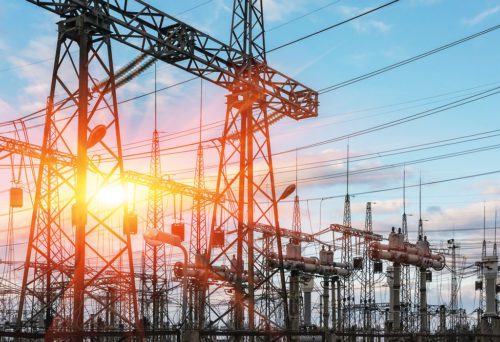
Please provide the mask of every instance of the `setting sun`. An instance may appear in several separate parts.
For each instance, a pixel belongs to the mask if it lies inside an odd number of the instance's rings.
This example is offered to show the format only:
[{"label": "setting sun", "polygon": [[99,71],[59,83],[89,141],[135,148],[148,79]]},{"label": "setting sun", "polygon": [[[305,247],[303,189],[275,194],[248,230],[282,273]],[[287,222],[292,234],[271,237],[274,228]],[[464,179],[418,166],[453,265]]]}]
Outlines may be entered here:
[{"label": "setting sun", "polygon": [[107,187],[103,187],[97,192],[96,199],[100,204],[108,206],[114,206],[122,204],[126,199],[126,193],[122,186],[108,186]]}]

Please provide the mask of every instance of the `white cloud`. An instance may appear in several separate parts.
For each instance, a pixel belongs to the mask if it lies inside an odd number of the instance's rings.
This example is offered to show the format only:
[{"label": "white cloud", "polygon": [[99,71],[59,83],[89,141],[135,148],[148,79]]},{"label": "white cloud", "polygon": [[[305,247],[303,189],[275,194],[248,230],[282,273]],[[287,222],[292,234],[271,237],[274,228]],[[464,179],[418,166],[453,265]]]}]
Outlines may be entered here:
[{"label": "white cloud", "polygon": [[472,18],[468,18],[463,20],[463,23],[467,25],[472,26],[479,24],[487,18],[499,12],[500,12],[500,5],[484,10],[473,17]]},{"label": "white cloud", "polygon": [[[391,31],[392,26],[380,20],[372,19],[367,20],[362,18],[354,21],[350,24],[354,27],[357,32],[361,33],[372,32],[385,33]],[[340,13],[347,17],[351,17],[367,11],[373,8],[360,8],[352,6],[340,6],[339,9]]]},{"label": "white cloud", "polygon": [[302,1],[298,0],[293,1],[285,0],[264,0],[263,3],[265,19],[269,22],[278,21],[282,20],[292,13],[300,11],[303,6]]},{"label": "white cloud", "polygon": [[4,118],[7,117],[11,117],[14,112],[14,110],[9,103],[0,98],[0,116]]}]

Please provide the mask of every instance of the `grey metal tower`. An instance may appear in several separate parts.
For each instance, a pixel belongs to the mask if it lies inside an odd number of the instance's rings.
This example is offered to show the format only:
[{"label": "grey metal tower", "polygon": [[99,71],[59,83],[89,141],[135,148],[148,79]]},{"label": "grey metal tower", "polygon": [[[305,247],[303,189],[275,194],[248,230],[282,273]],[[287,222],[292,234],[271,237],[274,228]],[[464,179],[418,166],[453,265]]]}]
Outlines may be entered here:
[{"label": "grey metal tower", "polygon": [[[403,264],[401,266],[401,317],[402,331],[414,331],[411,317],[412,303],[412,295],[411,272],[409,265]],[[406,171],[404,168],[403,177],[403,203],[402,226],[402,233],[403,233],[405,242],[408,242],[408,230],[406,208]]]},{"label": "grey metal tower", "polygon": [[[361,288],[360,303],[362,307],[362,317],[363,329],[365,333],[369,333],[373,327],[373,314],[375,311],[375,287],[373,263],[369,256],[369,245],[371,241],[365,237],[364,243],[363,260],[363,268],[361,282]],[[372,216],[372,202],[366,202],[365,231],[369,233],[373,233]]]},{"label": "grey metal tower", "polygon": [[[343,277],[341,281],[343,288],[343,295],[342,330],[345,332],[351,329],[355,322],[354,311],[354,285],[352,277]],[[343,226],[351,227],[351,210],[349,190],[349,143],[347,149],[347,189],[344,203]],[[353,258],[352,243],[352,239],[349,234],[343,233],[342,242],[342,247],[341,262],[346,263],[351,263]]]}]

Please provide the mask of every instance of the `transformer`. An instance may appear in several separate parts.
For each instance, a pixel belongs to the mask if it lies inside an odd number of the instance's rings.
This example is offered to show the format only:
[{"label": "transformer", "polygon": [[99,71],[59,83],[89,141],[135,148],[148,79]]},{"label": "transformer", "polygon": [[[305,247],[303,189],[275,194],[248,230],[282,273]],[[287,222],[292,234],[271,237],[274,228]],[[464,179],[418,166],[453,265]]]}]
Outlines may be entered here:
[{"label": "transformer", "polygon": [[382,273],[383,271],[383,262],[381,261],[375,261],[374,264],[374,273]]},{"label": "transformer", "polygon": [[10,207],[15,208],[21,208],[23,205],[23,189],[18,187],[12,187],[10,190]]},{"label": "transformer", "polygon": [[355,270],[359,270],[363,269],[363,257],[354,257],[353,260],[353,269]]},{"label": "transformer", "polygon": [[177,236],[180,237],[181,241],[184,241],[185,239],[185,224],[181,222],[179,223],[172,223],[171,228],[171,232],[172,234]]},{"label": "transformer", "polygon": [[123,229],[124,234],[130,234],[134,235],[137,234],[138,230],[138,216],[135,212],[131,212],[126,214],[124,218]]},{"label": "transformer", "polygon": [[213,233],[212,248],[223,248],[225,244],[225,232],[221,229],[215,229]]}]

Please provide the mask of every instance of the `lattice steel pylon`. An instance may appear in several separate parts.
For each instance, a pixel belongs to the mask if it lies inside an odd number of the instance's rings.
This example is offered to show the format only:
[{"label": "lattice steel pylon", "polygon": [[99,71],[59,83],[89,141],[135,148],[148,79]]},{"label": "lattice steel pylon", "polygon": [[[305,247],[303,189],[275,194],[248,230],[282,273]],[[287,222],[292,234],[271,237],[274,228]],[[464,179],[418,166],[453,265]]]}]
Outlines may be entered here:
[{"label": "lattice steel pylon", "polygon": [[458,325],[458,283],[456,259],[456,250],[458,247],[455,243],[455,239],[450,239],[452,240],[448,240],[448,247],[451,251],[452,262],[450,271],[451,273],[451,280],[450,303],[450,322],[449,327],[454,330],[457,329],[461,329]]},{"label": "lattice steel pylon", "polygon": [[[360,303],[362,307],[362,317],[363,329],[366,334],[372,331],[374,321],[373,314],[376,310],[375,297],[375,284],[373,263],[370,258],[369,253],[369,246],[371,242],[368,238],[364,238],[363,265],[363,269],[361,277],[361,282]],[[366,202],[365,231],[369,233],[373,233],[372,208],[372,202]],[[368,338],[364,338],[364,340],[371,340]]]},{"label": "lattice steel pylon", "polygon": [[[343,295],[342,302],[343,300],[342,317],[342,330],[345,332],[351,330],[355,322],[355,317],[354,306],[355,302],[354,291],[354,282],[351,274],[351,276],[341,278],[341,282],[343,289]],[[349,143],[347,149],[347,189],[344,203],[343,226],[350,227],[352,226],[351,219],[351,209],[349,189]],[[348,234],[344,233],[342,237],[342,241],[341,262],[351,264],[353,260],[352,237]]]},{"label": "lattice steel pylon", "polygon": [[[221,321],[226,315],[233,315],[232,329],[240,330],[246,326],[249,330],[288,326],[288,308],[285,275],[282,267],[272,270],[267,266],[267,254],[276,251],[281,264],[283,255],[274,176],[269,128],[271,121],[268,111],[273,107],[266,95],[255,87],[266,77],[261,73],[262,67],[266,62],[264,36],[264,22],[261,0],[236,0],[234,3],[230,46],[246,54],[235,60],[235,71],[238,76],[232,87],[232,92],[227,98],[227,109],[223,137],[221,141],[220,156],[216,192],[226,198],[225,202],[214,206],[209,246],[213,245],[212,240],[214,230],[221,228],[228,232],[236,232],[226,237],[227,244],[220,253],[216,253],[209,247],[210,260],[212,264],[235,257],[233,265],[236,280],[233,291],[234,295],[228,309],[217,314],[210,324]],[[272,236],[263,236],[260,240],[264,245],[257,248],[255,244],[254,227],[258,222],[276,227],[276,234]],[[247,281],[244,288],[243,279],[245,270]],[[255,167],[259,167],[259,172],[254,172]],[[231,167],[234,162],[238,167]]]},{"label": "lattice steel pylon", "polygon": [[[149,244],[145,242],[142,259],[141,290],[141,312],[146,328],[154,330],[160,329],[165,322],[164,316],[167,311],[165,307],[167,302],[167,258],[165,245],[158,246]],[[146,229],[163,231],[165,230],[163,192],[159,187],[151,187],[148,191],[148,205]],[[156,70],[156,63],[155,65],[155,83],[154,116],[154,129],[152,137],[152,141],[150,163],[150,175],[156,178],[161,178],[161,165],[160,142],[159,133],[157,129]]]},{"label": "lattice steel pylon", "polygon": [[[300,279],[299,270],[291,270],[289,279],[290,285],[289,301],[290,319],[290,326],[292,330],[299,330],[301,313],[300,306],[300,292],[299,287]],[[292,223],[292,230],[293,236],[289,243],[297,247],[300,252],[301,250],[301,243],[299,237],[301,233],[301,222],[300,201],[298,193],[298,187],[297,150],[296,153],[295,180],[296,190],[295,188],[296,193],[294,199]]]},{"label": "lattice steel pylon", "polygon": [[[401,317],[402,331],[413,331],[413,324],[412,316],[411,312],[413,307],[412,304],[412,291],[411,274],[411,270],[410,266],[406,264],[401,264]],[[403,204],[402,225],[401,227],[405,242],[409,242],[408,235],[408,229],[406,209],[406,171],[404,168],[403,173]]]},{"label": "lattice steel pylon", "polygon": [[[191,222],[190,245],[189,253],[190,263],[195,265],[196,269],[204,267],[207,251],[207,204],[198,197],[194,197],[193,200]],[[202,328],[205,318],[205,296],[201,285],[198,279],[191,279],[190,286],[190,312],[194,313],[190,317],[195,328]],[[204,154],[202,141],[203,111],[203,82],[201,79],[200,88],[200,108],[199,131],[199,142],[197,150],[194,183],[194,187],[198,189],[205,189],[204,162]]]},{"label": "lattice steel pylon", "polygon": [[[483,208],[483,236],[481,256],[481,261],[479,262],[478,277],[481,285],[479,290],[478,311],[478,318],[481,318],[484,312],[486,303],[484,302],[486,301],[484,293],[485,284],[483,264],[483,259],[487,256],[486,237],[486,220],[485,216],[486,209],[484,203]],[[480,321],[478,319],[478,326],[480,325]]]},{"label": "lattice steel pylon", "polygon": [[[135,328],[138,314],[137,307],[130,234],[116,228],[116,220],[122,221],[127,211],[125,203],[106,204],[105,210],[97,198],[100,189],[112,186],[121,187],[120,176],[123,166],[112,54],[108,26],[80,12],[76,6],[66,9],[59,27],[55,59],[46,116],[41,158],[23,279],[17,322],[18,331],[39,320],[41,314],[45,314],[45,328],[49,335],[54,331],[66,332],[74,341],[82,341],[87,333],[99,323],[122,327],[126,332]],[[75,167],[58,164],[50,157],[57,149],[74,157]],[[55,94],[62,95],[65,100],[54,103]],[[103,236],[109,243],[104,246],[96,241]],[[105,13],[105,8],[96,5],[93,11]],[[98,79],[107,79],[101,86],[96,83]],[[101,158],[91,158],[98,153]]]},{"label": "lattice steel pylon", "polygon": [[[414,296],[413,303],[414,309],[412,313],[413,324],[412,325],[415,330],[415,332],[419,332],[421,328],[420,324],[420,320],[419,318],[421,314],[420,301],[420,286],[421,278],[420,274],[421,272],[420,268],[416,267],[415,269],[414,278],[413,292]],[[422,214],[422,201],[421,192],[422,194],[421,187],[421,178],[420,176],[419,185],[419,212],[418,229],[417,233],[418,239],[424,239],[424,232]]]}]

